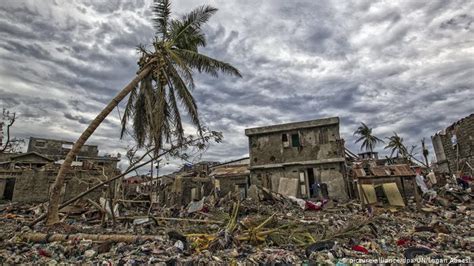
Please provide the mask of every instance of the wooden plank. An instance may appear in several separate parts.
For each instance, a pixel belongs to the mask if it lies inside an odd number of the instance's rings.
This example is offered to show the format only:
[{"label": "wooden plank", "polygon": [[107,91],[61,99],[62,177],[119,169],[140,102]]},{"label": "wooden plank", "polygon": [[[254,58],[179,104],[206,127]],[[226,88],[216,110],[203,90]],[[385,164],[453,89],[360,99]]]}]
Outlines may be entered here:
[{"label": "wooden plank", "polygon": [[278,193],[279,193],[286,196],[291,196],[298,197],[298,187],[299,181],[298,179],[290,178],[281,178],[279,182],[279,184]]},{"label": "wooden plank", "polygon": [[377,203],[377,199],[374,185],[372,184],[361,184],[362,190],[364,191],[361,191],[365,194],[363,198],[364,200],[364,204],[370,204]]},{"label": "wooden plank", "polygon": [[396,183],[386,183],[382,185],[385,193],[390,204],[390,205],[395,206],[400,206],[404,207],[406,205],[405,204],[398,188]]}]

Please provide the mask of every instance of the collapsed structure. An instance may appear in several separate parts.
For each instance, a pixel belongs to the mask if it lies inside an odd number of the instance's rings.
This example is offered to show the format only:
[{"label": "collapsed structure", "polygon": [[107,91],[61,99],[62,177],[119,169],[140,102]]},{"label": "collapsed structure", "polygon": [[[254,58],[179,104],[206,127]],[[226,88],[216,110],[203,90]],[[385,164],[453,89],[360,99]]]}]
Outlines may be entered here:
[{"label": "collapsed structure", "polygon": [[[124,195],[133,199],[127,199],[108,194],[108,204],[104,198],[83,201],[71,200],[66,207],[61,209],[64,225],[32,231],[23,225],[28,224],[32,227],[46,214],[45,204],[32,205],[7,203],[0,206],[2,228],[6,228],[0,242],[0,262],[21,263],[34,261],[38,263],[57,263],[58,258],[69,263],[98,262],[105,263],[228,264],[311,264],[313,260],[333,264],[353,263],[357,260],[379,258],[378,263],[387,263],[384,258],[403,258],[408,262],[419,256],[445,263],[457,262],[470,263],[472,255],[472,240],[469,233],[473,229],[472,192],[452,179],[444,185],[434,182],[438,198],[420,203],[414,170],[421,167],[407,157],[379,159],[376,153],[355,154],[344,148],[344,142],[339,135],[339,118],[330,118],[303,122],[248,129],[250,156],[224,163],[202,162],[193,165],[188,164],[175,173],[156,178],[140,175],[122,180]],[[55,141],[36,142],[32,140],[28,153],[3,156],[1,166],[11,179],[15,170],[19,175],[14,180],[13,198],[19,199],[17,189],[29,186],[29,193],[36,194],[37,186],[49,185],[55,175],[40,178],[49,168],[56,172],[66,150]],[[79,155],[69,176],[64,191],[65,197],[70,197],[77,182],[84,183],[87,179],[75,175],[82,172],[99,180],[106,177],[106,165],[115,168],[117,158],[98,157],[98,147],[86,147],[83,154]],[[318,201],[314,200],[316,186],[325,195]],[[360,202],[331,200],[359,197]],[[47,195],[47,188],[41,187],[41,196]],[[386,203],[402,208],[385,207]],[[407,194],[414,194],[416,203]],[[26,172],[32,172],[31,177],[26,177]]]},{"label": "collapsed structure", "polygon": [[[0,153],[0,198],[6,200],[11,200],[17,202],[44,202],[48,200],[50,187],[54,180],[59,170],[60,166],[68,152],[72,147],[73,143],[66,141],[31,137],[29,143],[28,148],[26,153]],[[110,156],[99,156],[98,146],[94,145],[84,145],[72,165],[71,171],[67,174],[62,192],[63,200],[67,200],[86,190],[98,182],[103,181],[119,173],[117,165],[119,158]],[[94,198],[98,197],[101,192],[99,189],[87,197]]]},{"label": "collapsed structure", "polygon": [[470,115],[457,121],[446,128],[437,132],[432,138],[433,147],[435,151],[437,162],[436,161],[437,172],[444,173],[458,174],[459,172],[470,173],[471,177],[474,173],[474,114]]},{"label": "collapsed structure", "polygon": [[[242,158],[224,163],[212,162],[200,162],[193,165],[187,164],[174,173],[155,178],[143,176],[122,180],[122,198],[150,200],[164,206],[183,206],[212,194],[221,197],[230,193],[241,199],[248,197],[250,186],[255,185],[283,195],[306,199],[310,199],[320,197],[341,200],[356,198],[363,200],[362,188],[358,187],[362,182],[369,183],[377,188],[378,184],[392,182],[403,195],[414,195],[412,185],[402,183],[405,178],[411,183],[415,175],[413,169],[421,167],[400,159],[378,159],[378,154],[373,152],[356,155],[345,148],[339,132],[339,117],[330,117],[321,119],[245,129],[245,133],[249,140],[249,157]],[[49,188],[64,158],[72,146],[72,142],[31,137],[25,154],[0,153],[0,195],[4,199],[22,202],[39,202],[48,200]],[[472,170],[473,160],[472,152],[473,144],[474,115],[470,115],[433,136],[433,144],[438,160],[438,170],[448,172]],[[63,190],[64,199],[68,199],[116,173],[119,157],[99,156],[98,146],[84,145],[76,158]],[[93,192],[90,197],[96,197],[101,191]]]},{"label": "collapsed structure", "polygon": [[[220,198],[231,193],[241,200],[247,198],[251,187],[256,186],[284,195],[307,200],[324,198],[342,201],[352,198],[363,199],[360,183],[377,187],[383,183],[390,183],[394,195],[398,197],[413,195],[414,175],[413,168],[419,167],[402,158],[394,159],[378,159],[377,153],[372,152],[356,155],[344,147],[344,141],[339,135],[339,117],[332,117],[307,121],[245,129],[245,133],[249,139],[249,157],[239,159],[219,164],[215,162],[201,162],[194,165],[186,165],[174,173],[162,176],[154,181],[142,182],[131,182],[134,178],[127,180],[125,190],[152,192],[149,198],[155,198],[159,205],[180,207],[214,194]],[[136,192],[132,194],[137,198]]]}]

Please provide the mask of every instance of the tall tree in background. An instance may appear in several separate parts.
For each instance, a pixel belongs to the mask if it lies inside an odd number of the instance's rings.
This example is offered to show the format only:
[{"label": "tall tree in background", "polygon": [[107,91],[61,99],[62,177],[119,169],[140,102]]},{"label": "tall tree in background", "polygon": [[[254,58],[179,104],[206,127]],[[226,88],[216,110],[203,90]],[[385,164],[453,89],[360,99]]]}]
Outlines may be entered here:
[{"label": "tall tree in background", "polygon": [[[11,138],[11,128],[15,122],[17,117],[15,112],[11,112],[3,107],[3,111],[0,117],[0,153],[14,153],[22,151],[22,147],[25,143],[25,140],[21,138]],[[6,139],[4,143],[4,138]]]},{"label": "tall tree in background", "polygon": [[217,77],[219,72],[241,77],[239,71],[229,64],[199,53],[198,48],[206,46],[206,38],[201,28],[218,9],[208,6],[202,6],[195,9],[180,18],[171,18],[170,0],[156,0],[152,6],[153,20],[156,33],[150,49],[144,46],[139,46],[140,57],[138,62],[139,68],[136,76],[126,87],[122,89],[91,123],[75,143],[62,164],[51,191],[48,209],[47,224],[51,225],[59,222],[58,214],[60,199],[60,191],[64,184],[64,177],[69,170],[72,162],[83,145],[107,116],[126,96],[130,95],[122,120],[122,137],[129,120],[131,120],[133,132],[139,146],[152,143],[158,153],[164,140],[169,142],[170,138],[178,138],[178,145],[182,142],[184,133],[178,102],[180,100],[190,117],[192,122],[201,133],[201,128],[196,105],[190,89],[194,88],[193,71],[204,72]]},{"label": "tall tree in background", "polygon": [[369,128],[365,123],[361,123],[361,124],[354,133],[354,135],[360,137],[356,140],[356,144],[362,141],[361,148],[361,150],[364,149],[367,151],[373,152],[374,149],[377,143],[383,142],[382,140],[372,134],[372,128]]},{"label": "tall tree in background", "polygon": [[391,158],[396,151],[397,157],[400,155],[404,158],[406,158],[408,155],[408,151],[406,147],[403,142],[403,138],[399,136],[398,135],[398,134],[394,132],[394,135],[390,137],[386,138],[388,139],[388,143],[385,147],[385,149],[391,149],[391,153],[390,156]]}]

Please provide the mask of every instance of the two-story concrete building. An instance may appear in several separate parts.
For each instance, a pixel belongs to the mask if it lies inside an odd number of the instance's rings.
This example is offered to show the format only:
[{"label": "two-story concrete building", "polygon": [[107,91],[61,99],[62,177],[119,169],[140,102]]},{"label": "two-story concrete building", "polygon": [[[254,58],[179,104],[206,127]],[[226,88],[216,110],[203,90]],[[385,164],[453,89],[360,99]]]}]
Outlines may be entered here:
[{"label": "two-story concrete building", "polygon": [[322,119],[246,129],[245,133],[249,139],[250,163],[250,177],[251,183],[263,186],[280,193],[303,198],[310,198],[316,195],[313,184],[320,184],[319,192],[330,198],[343,200],[348,198],[345,168],[345,161],[344,140],[339,137],[339,117],[331,117]]},{"label": "two-story concrete building", "polygon": [[[0,199],[9,200],[17,202],[44,202],[48,200],[50,187],[53,182],[66,155],[72,147],[73,143],[66,141],[31,137],[29,143],[27,153],[0,153]],[[107,156],[99,156],[99,151],[97,146],[93,145],[84,145],[79,154],[72,163],[72,169],[67,173],[64,186],[62,191],[63,199],[66,200],[86,190],[101,180],[103,181],[120,173],[117,164],[121,159],[117,157]],[[93,198],[98,198],[103,191],[97,190],[86,197]]]},{"label": "two-story concrete building", "polygon": [[[34,152],[43,155],[56,161],[60,161],[64,159],[72,147],[74,143],[69,141],[31,137],[30,136],[27,152],[29,153]],[[120,160],[120,158],[109,156],[99,156],[99,151],[97,145],[83,145],[83,146],[78,154],[75,159],[76,163],[86,162],[88,161],[93,163],[100,167],[110,168],[113,169],[117,168],[117,164]]]}]

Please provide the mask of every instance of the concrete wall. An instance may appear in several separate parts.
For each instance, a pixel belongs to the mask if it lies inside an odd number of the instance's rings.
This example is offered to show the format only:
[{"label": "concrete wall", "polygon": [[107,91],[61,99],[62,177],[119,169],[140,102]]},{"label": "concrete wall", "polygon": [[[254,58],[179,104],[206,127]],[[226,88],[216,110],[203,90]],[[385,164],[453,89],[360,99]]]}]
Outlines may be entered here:
[{"label": "concrete wall", "polygon": [[[435,150],[436,155],[441,171],[448,171],[452,173],[455,173],[457,169],[457,159],[458,157],[456,149],[452,146],[451,140],[453,133],[456,134],[459,151],[459,159],[466,159],[473,168],[474,166],[474,113],[449,127],[445,131],[446,134],[439,134],[432,137],[433,146]],[[469,167],[464,169],[469,170]],[[462,168],[462,165],[458,166]]]},{"label": "concrete wall", "polygon": [[[256,169],[251,171],[251,176],[250,183],[270,188],[273,191],[278,192],[279,185],[281,177],[282,178],[300,179],[300,172],[304,172],[306,178],[308,176],[308,170],[312,169],[314,174],[315,181],[319,183],[323,183],[327,184],[329,198],[341,200],[345,200],[348,199],[347,191],[344,176],[344,170],[343,163],[330,163],[326,164],[319,164],[300,166],[293,166],[265,169]],[[307,197],[302,194],[300,186],[298,189],[298,197]],[[307,183],[307,191],[311,186],[313,184]]]},{"label": "concrete wall", "polygon": [[250,177],[246,176],[236,176],[220,177],[216,177],[216,180],[218,180],[220,189],[222,195],[228,194],[230,192],[235,192],[236,190],[236,186],[240,185],[244,186],[248,189],[247,183],[248,183],[247,179]]},{"label": "concrete wall", "polygon": [[[298,190],[296,194],[300,197],[306,197],[312,184],[309,179],[308,169],[314,173],[315,183],[325,183],[328,187],[329,198],[344,200],[348,198],[345,180],[344,157],[344,143],[339,134],[339,118],[333,118],[323,119],[257,128],[247,129],[246,133],[249,138],[251,184],[255,184],[270,188],[274,191],[278,191],[282,178],[298,179]],[[294,182],[285,179],[284,182],[291,182],[290,189],[294,190]],[[293,135],[299,140],[299,145],[294,145]],[[303,171],[305,180],[301,182],[300,175]]]},{"label": "concrete wall", "polygon": [[[266,134],[253,135],[249,136],[250,162],[250,166],[254,166],[304,161],[315,160],[320,160],[344,157],[343,150],[343,144],[340,140],[338,123],[332,125],[279,132],[274,132]],[[292,134],[299,134],[300,147],[292,147]],[[287,134],[289,143],[288,147],[285,147],[282,139],[282,134]]]},{"label": "concrete wall", "polygon": [[[37,138],[31,137],[29,141],[28,148],[27,152],[37,152],[49,156],[62,156],[62,157],[66,156],[69,151],[68,148],[63,147],[63,145],[71,145],[74,143],[68,141],[56,140]],[[79,153],[80,156],[98,156],[98,147],[94,145],[84,145]]]},{"label": "concrete wall", "polygon": [[[0,177],[2,181],[8,178],[15,178],[12,202],[46,202],[49,198],[49,189],[55,178],[57,173],[56,171],[43,171],[28,169],[19,173],[15,171],[15,175],[8,175],[8,172],[2,172]],[[99,172],[76,171],[66,176],[63,200],[67,200],[86,190],[98,182],[98,178],[104,179]],[[87,198],[96,199],[101,196],[103,190],[99,189],[84,197]],[[115,187],[112,181],[112,186]]]},{"label": "concrete wall", "polygon": [[48,200],[48,196],[50,180],[49,181],[48,176],[45,172],[41,172],[32,170],[24,170],[21,176],[16,177],[15,184],[12,201],[17,202],[44,202]]}]

